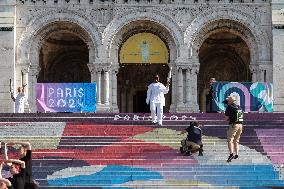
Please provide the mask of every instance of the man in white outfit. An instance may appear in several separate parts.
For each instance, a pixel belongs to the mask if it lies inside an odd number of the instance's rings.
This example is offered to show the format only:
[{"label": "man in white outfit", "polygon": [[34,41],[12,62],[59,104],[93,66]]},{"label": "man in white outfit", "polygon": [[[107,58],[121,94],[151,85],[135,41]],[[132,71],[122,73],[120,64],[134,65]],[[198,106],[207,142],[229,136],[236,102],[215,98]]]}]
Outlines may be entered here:
[{"label": "man in white outfit", "polygon": [[14,97],[12,93],[11,92],[11,97],[12,99],[15,103],[15,113],[24,113],[25,104],[27,104],[27,100],[24,92],[24,87],[18,87],[17,92],[18,90],[18,93],[15,99],[15,97]]},{"label": "man in white outfit", "polygon": [[[152,123],[156,124],[157,122],[160,126],[162,125],[163,111],[163,106],[165,106],[165,99],[164,94],[167,94],[169,91],[169,83],[167,83],[166,87],[161,83],[159,81],[159,75],[155,75],[155,82],[150,84],[148,87],[147,94],[146,103],[149,104],[150,102],[150,106],[152,121]],[[157,115],[156,112],[156,108],[157,110]]]}]

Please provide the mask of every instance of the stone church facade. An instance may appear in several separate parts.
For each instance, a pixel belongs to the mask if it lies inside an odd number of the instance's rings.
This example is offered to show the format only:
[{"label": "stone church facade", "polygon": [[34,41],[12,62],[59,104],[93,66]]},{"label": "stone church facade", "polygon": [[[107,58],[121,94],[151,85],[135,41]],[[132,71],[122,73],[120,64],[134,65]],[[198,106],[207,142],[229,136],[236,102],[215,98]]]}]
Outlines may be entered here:
[{"label": "stone church facade", "polygon": [[[280,80],[283,76],[283,29],[281,3],[272,4],[267,0],[138,0],[117,0],[113,1],[87,0],[1,0],[0,5],[0,65],[1,85],[0,94],[1,112],[14,112],[14,103],[10,98],[9,83],[11,79],[13,91],[23,83],[28,85],[26,90],[30,112],[36,112],[35,89],[35,84],[43,82],[97,82],[97,112],[139,112],[145,101],[144,94],[153,74],[158,73],[165,79],[171,66],[172,68],[172,77],[170,94],[166,96],[166,110],[172,112],[194,112],[205,111],[205,97],[208,91],[208,82],[210,77],[215,77],[218,81],[255,82],[270,82],[274,83],[275,111],[284,111],[283,91]],[[140,33],[153,34],[162,40],[168,49],[168,62],[163,65],[148,65],[142,66],[138,64],[132,66],[120,63],[120,51],[123,44],[132,36]],[[277,9],[275,19],[278,25],[274,27],[272,16],[273,9]],[[272,48],[276,39],[277,49]]]}]

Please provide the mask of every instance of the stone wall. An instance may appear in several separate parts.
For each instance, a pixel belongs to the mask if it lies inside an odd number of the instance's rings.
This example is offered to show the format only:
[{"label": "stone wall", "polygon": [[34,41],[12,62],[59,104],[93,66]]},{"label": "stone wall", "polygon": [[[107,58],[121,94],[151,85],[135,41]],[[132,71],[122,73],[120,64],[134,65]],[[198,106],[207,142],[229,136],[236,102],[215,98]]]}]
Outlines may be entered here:
[{"label": "stone wall", "polygon": [[[229,27],[234,23],[238,23],[233,30],[234,34],[241,36],[250,49],[250,68],[253,75],[253,81],[272,81],[272,54],[271,7],[269,1],[257,0],[224,0],[218,1],[214,0],[159,1],[113,1],[65,0],[44,0],[40,1],[30,0],[17,0],[16,31],[16,68],[16,81],[21,82],[21,71],[25,74],[23,78],[28,78],[28,92],[32,111],[36,110],[34,100],[35,96],[34,87],[40,70],[39,63],[39,53],[44,41],[53,30],[49,27],[56,23],[69,22],[79,26],[80,30],[72,31],[77,33],[84,38],[89,50],[89,67],[93,82],[99,79],[103,82],[98,89],[101,95],[102,103],[99,107],[102,111],[112,111],[117,110],[116,97],[116,87],[112,81],[116,81],[116,74],[118,70],[118,51],[125,37],[137,28],[147,26],[148,31],[154,30],[164,36],[169,47],[170,63],[173,67],[173,80],[172,111],[199,111],[197,99],[197,86],[196,82],[200,64],[198,59],[199,49],[203,42],[213,30]],[[181,83],[185,78],[189,78],[185,84]],[[12,61],[8,65],[13,65]],[[102,75],[97,73],[107,73]]]},{"label": "stone wall", "polygon": [[0,73],[0,104],[1,104],[0,108],[0,112],[13,112],[14,104],[10,97],[10,78],[13,84],[15,82],[14,73],[14,61],[15,63],[14,56],[14,34],[15,30],[14,25],[14,14],[15,8],[12,0],[10,1],[0,1],[0,68],[1,66]]},{"label": "stone wall", "polygon": [[275,111],[284,111],[284,89],[283,85],[284,75],[283,76],[284,70],[284,2],[280,0],[274,0],[272,5],[273,11],[272,9],[273,14],[272,18],[273,24],[273,70],[274,98],[274,107]]}]

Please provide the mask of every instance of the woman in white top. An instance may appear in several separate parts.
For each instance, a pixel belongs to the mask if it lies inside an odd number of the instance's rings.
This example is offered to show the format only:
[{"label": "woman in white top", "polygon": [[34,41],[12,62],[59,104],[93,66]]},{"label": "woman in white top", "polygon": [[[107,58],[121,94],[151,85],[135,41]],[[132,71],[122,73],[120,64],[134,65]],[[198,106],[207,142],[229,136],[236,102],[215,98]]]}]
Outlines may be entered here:
[{"label": "woman in white top", "polygon": [[[156,80],[148,86],[146,102],[148,105],[150,102],[150,106],[152,121],[153,124],[157,123],[161,126],[162,125],[163,111],[163,106],[165,106],[165,99],[164,94],[167,94],[169,91],[169,83],[167,83],[166,87],[161,83],[159,81],[159,76],[157,73],[154,78]],[[157,110],[157,115],[156,113]]]}]

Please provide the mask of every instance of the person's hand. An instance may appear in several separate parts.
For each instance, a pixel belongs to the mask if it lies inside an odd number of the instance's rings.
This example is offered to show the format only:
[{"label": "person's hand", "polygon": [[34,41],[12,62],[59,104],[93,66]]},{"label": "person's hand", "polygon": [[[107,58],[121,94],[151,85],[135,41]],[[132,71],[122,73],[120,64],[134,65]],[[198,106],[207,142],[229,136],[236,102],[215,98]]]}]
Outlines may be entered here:
[{"label": "person's hand", "polygon": [[146,104],[149,104],[149,100],[147,98],[146,100]]}]

